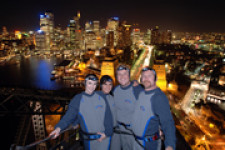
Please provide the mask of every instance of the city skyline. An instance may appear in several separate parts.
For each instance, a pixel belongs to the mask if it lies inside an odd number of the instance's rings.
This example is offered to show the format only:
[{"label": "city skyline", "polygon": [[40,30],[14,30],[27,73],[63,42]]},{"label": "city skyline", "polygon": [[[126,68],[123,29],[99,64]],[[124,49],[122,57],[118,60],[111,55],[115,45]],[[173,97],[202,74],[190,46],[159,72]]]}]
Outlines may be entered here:
[{"label": "city skyline", "polygon": [[1,9],[1,18],[0,26],[6,26],[9,31],[19,30],[23,31],[36,30],[40,29],[40,15],[49,10],[53,12],[55,17],[54,16],[55,25],[60,24],[64,30],[71,20],[79,10],[81,14],[81,25],[83,28],[86,21],[100,20],[100,27],[105,27],[108,19],[115,16],[120,18],[120,21],[126,20],[128,24],[139,24],[138,26],[142,32],[159,25],[160,29],[167,30],[189,32],[225,32],[225,21],[223,18],[225,11],[223,8],[225,1],[202,1],[204,0],[195,1],[191,0],[186,2],[182,1],[173,0],[169,2],[164,0],[143,2],[145,1],[132,2],[130,1],[92,1],[72,1],[68,0],[61,2],[51,0],[46,2],[42,1],[43,0],[36,2],[25,0],[20,1],[10,1],[4,2]]}]

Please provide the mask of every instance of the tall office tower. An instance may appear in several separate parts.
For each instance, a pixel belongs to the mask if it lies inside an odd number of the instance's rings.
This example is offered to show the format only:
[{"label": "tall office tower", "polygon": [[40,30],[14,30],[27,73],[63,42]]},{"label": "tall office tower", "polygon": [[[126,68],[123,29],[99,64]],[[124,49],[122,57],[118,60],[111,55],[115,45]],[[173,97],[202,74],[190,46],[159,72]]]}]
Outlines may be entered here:
[{"label": "tall office tower", "polygon": [[88,31],[90,32],[86,32],[85,35],[85,50],[91,49],[94,50],[96,49],[96,45],[95,40],[96,42],[96,36],[94,32],[92,31]]},{"label": "tall office tower", "polygon": [[144,42],[147,46],[148,45],[151,43],[151,30],[149,29],[147,29],[147,31],[144,35]]},{"label": "tall office tower", "polygon": [[74,20],[70,20],[69,26],[70,34],[70,47],[71,49],[75,49],[75,42],[76,38],[75,31],[75,21]]},{"label": "tall office tower", "polygon": [[107,23],[107,31],[113,31],[114,33],[114,46],[118,45],[117,44],[119,35],[117,34],[119,34],[117,28],[118,30],[119,24],[119,18],[117,17],[113,17],[109,19]]},{"label": "tall office tower", "polygon": [[75,48],[76,50],[80,50],[82,46],[82,30],[75,30]]},{"label": "tall office tower", "polygon": [[47,41],[47,45],[46,46],[47,50],[50,50],[51,46],[54,45],[55,45],[54,36],[54,17],[53,13],[49,12],[45,12],[45,14],[44,15],[40,15],[40,30],[44,31],[45,35],[46,33],[45,37]]},{"label": "tall office tower", "polygon": [[114,31],[108,31],[106,35],[106,46],[110,48],[108,49],[114,49]]},{"label": "tall office tower", "polygon": [[8,32],[6,27],[4,25],[2,28],[2,39],[4,40],[8,40],[9,38],[9,32]]},{"label": "tall office tower", "polygon": [[102,44],[101,48],[102,47],[106,46],[106,29],[105,28],[101,28],[100,31],[100,36],[102,41],[101,42],[101,46]]},{"label": "tall office tower", "polygon": [[132,45],[131,36],[131,25],[126,25],[125,21],[124,23],[121,24],[118,28],[119,35],[118,40],[117,46],[122,49],[126,49],[125,48],[130,46]]},{"label": "tall office tower", "polygon": [[82,44],[82,33],[80,23],[79,19],[80,21],[80,13],[78,10],[77,14],[78,15],[74,17],[75,23],[75,48],[77,51],[81,51],[80,50],[82,46],[81,42]]},{"label": "tall office tower", "polygon": [[93,31],[92,24],[91,20],[89,23],[88,20],[85,24],[85,32],[88,32]]},{"label": "tall office tower", "polygon": [[166,44],[171,44],[172,38],[172,34],[171,30],[166,30],[168,31],[163,32],[161,36],[161,43]]},{"label": "tall office tower", "polygon": [[29,48],[30,50],[34,50],[35,48],[35,35],[33,31],[29,31],[28,34],[27,43],[28,41]]},{"label": "tall office tower", "polygon": [[46,33],[45,35],[44,31],[40,30],[36,32],[35,35],[35,42],[36,44],[35,49],[38,50],[46,50],[46,47],[50,46],[47,44],[49,44],[46,39]]},{"label": "tall office tower", "polygon": [[93,31],[95,32],[96,36],[99,36],[100,25],[100,21],[93,21]]},{"label": "tall office tower", "polygon": [[151,44],[160,44],[161,43],[160,39],[160,35],[159,28],[160,27],[156,26],[155,29],[152,30],[151,35]]},{"label": "tall office tower", "polygon": [[75,25],[75,30],[80,30],[80,20],[79,22],[80,18],[80,12],[78,10],[77,14],[78,15],[74,17]]},{"label": "tall office tower", "polygon": [[57,50],[62,50],[64,48],[65,44],[65,31],[61,29],[61,27],[60,26],[56,26],[55,29],[54,33],[55,35],[54,34],[55,40],[55,45],[56,43],[55,48]]},{"label": "tall office tower", "polygon": [[133,29],[131,36],[132,34],[132,44],[134,44],[139,43],[137,42],[141,39],[140,34],[140,29],[138,28],[134,28],[136,29]]}]

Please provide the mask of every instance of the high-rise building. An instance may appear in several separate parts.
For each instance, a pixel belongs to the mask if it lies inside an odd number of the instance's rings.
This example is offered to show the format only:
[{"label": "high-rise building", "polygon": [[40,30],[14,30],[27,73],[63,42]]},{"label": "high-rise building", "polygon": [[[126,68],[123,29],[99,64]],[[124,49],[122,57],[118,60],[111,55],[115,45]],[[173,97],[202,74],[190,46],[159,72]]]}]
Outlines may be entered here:
[{"label": "high-rise building", "polygon": [[9,32],[8,32],[6,27],[4,25],[2,28],[2,39],[7,40],[9,39]]},{"label": "high-rise building", "polygon": [[50,43],[47,43],[46,36],[47,35],[43,32],[45,31],[39,30],[35,33],[35,42],[36,44],[35,49],[38,50],[46,50],[46,49],[49,45],[48,44]]},{"label": "high-rise building", "polygon": [[110,48],[108,49],[113,49],[114,47],[114,31],[107,31],[106,38],[106,46]]},{"label": "high-rise building", "polygon": [[45,12],[45,14],[44,15],[40,15],[40,30],[44,31],[47,45],[46,46],[47,50],[49,50],[53,44],[54,45],[55,45],[54,32],[54,17],[53,13],[49,12]]},{"label": "high-rise building", "polygon": [[125,47],[128,47],[132,45],[131,36],[131,25],[127,25],[126,22],[122,23],[118,28],[118,36],[119,34],[118,39],[117,47],[122,48],[120,49],[125,49]]},{"label": "high-rise building", "polygon": [[113,31],[114,35],[114,46],[116,46],[118,41],[119,35],[118,31],[119,23],[119,18],[117,17],[113,17],[108,20],[106,30],[109,31]]},{"label": "high-rise building", "polygon": [[144,35],[144,42],[147,46],[148,45],[151,43],[151,30],[149,29],[147,29],[147,31]]},{"label": "high-rise building", "polygon": [[76,38],[75,31],[75,21],[74,20],[70,20],[69,26],[70,36],[70,47],[71,49],[75,49],[75,42]]},{"label": "high-rise building", "polygon": [[85,24],[85,32],[88,32],[93,31],[92,22],[90,20],[88,23],[88,20]]},{"label": "high-rise building", "polygon": [[93,31],[95,32],[96,36],[99,36],[100,25],[100,21],[93,21]]},{"label": "high-rise building", "polygon": [[155,29],[152,30],[151,35],[151,44],[160,44],[161,43],[160,40],[160,36],[159,27],[157,26],[156,25]]},{"label": "high-rise building", "polygon": [[132,44],[136,44],[140,39],[141,38],[140,35],[140,29],[139,28],[135,28],[134,30],[133,28],[132,37]]},{"label": "high-rise building", "polygon": [[80,20],[79,22],[80,18],[80,12],[78,10],[77,14],[78,15],[74,17],[75,25],[75,30],[80,30]]}]

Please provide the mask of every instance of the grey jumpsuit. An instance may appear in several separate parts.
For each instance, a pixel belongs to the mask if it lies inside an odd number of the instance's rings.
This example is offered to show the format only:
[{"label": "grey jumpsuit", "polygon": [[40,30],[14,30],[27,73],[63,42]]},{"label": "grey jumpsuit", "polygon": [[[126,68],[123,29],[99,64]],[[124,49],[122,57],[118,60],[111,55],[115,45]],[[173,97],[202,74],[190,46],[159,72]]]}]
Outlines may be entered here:
[{"label": "grey jumpsuit", "polygon": [[104,96],[95,92],[90,95],[83,92],[74,97],[71,102],[70,101],[69,107],[66,113],[60,121],[55,127],[55,128],[59,127],[62,130],[66,128],[71,124],[75,124],[73,123],[76,122],[80,124],[81,130],[87,133],[95,133],[100,132],[104,133],[108,137],[101,142],[100,142],[96,140],[84,140],[84,146],[85,150],[106,150],[110,148],[110,140],[113,130],[113,124],[111,112],[107,101],[103,98]]}]

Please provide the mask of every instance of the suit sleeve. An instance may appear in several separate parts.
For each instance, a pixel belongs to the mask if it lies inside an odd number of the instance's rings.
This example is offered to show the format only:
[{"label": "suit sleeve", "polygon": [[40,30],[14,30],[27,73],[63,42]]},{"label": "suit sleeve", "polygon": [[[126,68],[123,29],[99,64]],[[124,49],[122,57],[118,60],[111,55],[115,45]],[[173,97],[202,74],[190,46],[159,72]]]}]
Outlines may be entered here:
[{"label": "suit sleeve", "polygon": [[81,94],[77,95],[71,100],[71,101],[69,105],[68,109],[66,113],[59,122],[60,123],[56,124],[55,128],[59,127],[62,130],[66,129],[70,124],[74,124],[73,125],[76,123],[77,125],[78,121],[78,119],[77,121],[78,117],[79,107],[81,98]]},{"label": "suit sleeve", "polygon": [[169,102],[165,94],[163,92],[162,94],[158,94],[154,95],[153,102],[152,100],[153,108],[154,112],[157,117],[158,117],[160,121],[161,129],[162,129],[165,136],[165,147],[170,146],[174,148],[172,149],[175,149],[176,143],[176,136],[175,131],[176,133],[174,121],[171,113],[170,110]]},{"label": "suit sleeve", "polygon": [[136,99],[138,99],[138,97],[140,93],[140,92],[144,90],[144,89],[140,84],[138,85],[133,87],[133,92]]}]

